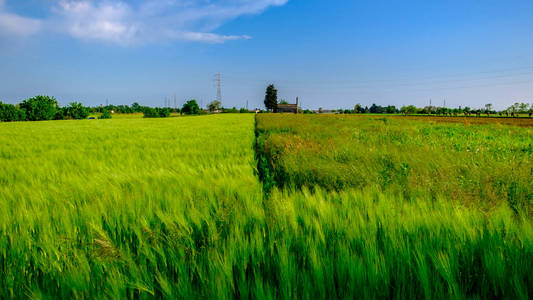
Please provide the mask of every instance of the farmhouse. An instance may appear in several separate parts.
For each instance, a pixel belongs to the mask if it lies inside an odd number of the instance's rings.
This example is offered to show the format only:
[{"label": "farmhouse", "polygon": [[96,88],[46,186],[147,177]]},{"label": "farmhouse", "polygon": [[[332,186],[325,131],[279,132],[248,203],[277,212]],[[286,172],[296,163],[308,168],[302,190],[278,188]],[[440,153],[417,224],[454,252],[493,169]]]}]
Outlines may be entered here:
[{"label": "farmhouse", "polygon": [[296,98],[296,104],[278,104],[277,107],[277,112],[280,113],[295,113],[295,114],[299,112],[299,110],[301,110],[298,106],[298,98]]}]

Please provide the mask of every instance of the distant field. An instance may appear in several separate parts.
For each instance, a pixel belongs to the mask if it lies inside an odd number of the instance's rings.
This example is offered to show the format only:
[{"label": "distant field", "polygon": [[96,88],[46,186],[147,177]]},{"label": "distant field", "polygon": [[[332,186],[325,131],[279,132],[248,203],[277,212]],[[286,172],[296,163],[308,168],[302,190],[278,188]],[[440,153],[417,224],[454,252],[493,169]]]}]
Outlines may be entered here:
[{"label": "distant field", "polygon": [[466,125],[475,124],[493,124],[508,125],[526,127],[533,127],[533,118],[529,118],[526,114],[519,117],[514,117],[486,116],[476,117],[478,116],[461,117],[439,116],[403,116],[397,115],[391,117],[398,118],[406,118],[424,121],[430,121],[440,123],[440,122],[457,123],[461,123]]},{"label": "distant field", "polygon": [[335,115],[326,116],[282,115],[271,114],[258,116],[257,125],[264,151],[276,182],[280,185],[288,185],[298,188],[320,186],[328,190],[377,188],[382,191],[401,195],[407,198],[414,196],[434,198],[438,196],[444,196],[459,203],[489,208],[503,201],[509,203],[513,208],[529,214],[533,213],[533,133],[532,129],[512,126],[490,125],[450,124],[448,119],[444,122],[435,122],[426,117],[388,117],[384,118]]},{"label": "distant field", "polygon": [[526,299],[533,295],[533,240],[531,172],[532,141],[531,128],[501,125],[466,125],[389,118],[338,116],[257,115],[255,123],[253,114],[226,114],[195,117],[144,119],[139,116],[123,116],[107,120],[61,121],[0,123],[0,298],[143,298],[212,299],[255,298],[266,299],[293,298],[501,298]]},{"label": "distant field", "polygon": [[[112,114],[112,118],[117,119],[134,119],[143,118],[144,114],[142,113],[131,113],[127,114],[116,113]],[[93,113],[88,117],[92,117],[97,118],[102,114],[98,113]],[[181,115],[178,113],[171,113],[170,117],[178,117]]]}]

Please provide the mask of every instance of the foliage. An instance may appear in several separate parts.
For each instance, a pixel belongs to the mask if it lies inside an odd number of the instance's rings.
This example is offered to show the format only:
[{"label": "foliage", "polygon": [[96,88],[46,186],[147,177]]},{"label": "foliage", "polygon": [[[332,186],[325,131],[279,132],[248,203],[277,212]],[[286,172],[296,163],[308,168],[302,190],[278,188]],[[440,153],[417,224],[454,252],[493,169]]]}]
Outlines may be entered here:
[{"label": "foliage", "polygon": [[264,103],[267,110],[276,112],[277,108],[277,103],[278,105],[277,96],[277,91],[273,84],[272,84],[267,87],[265,95]]},{"label": "foliage", "polygon": [[166,108],[161,108],[157,107],[155,108],[148,107],[144,107],[143,114],[144,114],[144,118],[165,118],[170,116],[170,109],[165,107]]},{"label": "foliage", "polygon": [[56,112],[59,108],[57,100],[53,97],[39,95],[35,97],[27,99],[20,103],[20,108],[25,110],[26,115],[26,119],[30,121],[51,120],[55,118]]},{"label": "foliage", "polygon": [[406,114],[413,114],[417,113],[417,109],[416,107],[412,105],[407,105],[409,106],[403,106],[400,110],[401,113]]},{"label": "foliage", "polygon": [[5,104],[1,102],[0,103],[0,121],[4,122],[17,121],[23,121],[26,119],[25,115],[25,111],[14,105],[10,104]]},{"label": "foliage", "polygon": [[328,190],[341,190],[347,188],[365,189],[374,188],[407,198],[414,197],[447,197],[454,202],[469,205],[473,204],[488,209],[502,202],[507,203],[517,210],[533,214],[533,183],[530,179],[533,155],[532,147],[533,139],[532,129],[486,125],[466,127],[462,124],[435,123],[398,118],[343,117],[337,116],[295,116],[261,115],[258,119],[258,129],[264,141],[266,155],[275,179],[279,184],[299,188],[320,186]]},{"label": "foliage", "polygon": [[76,102],[72,102],[69,106],[62,108],[63,114],[66,119],[86,119],[89,115],[89,110],[80,103]]},{"label": "foliage", "polygon": [[112,117],[112,116],[109,110],[102,110],[102,112],[100,116],[99,115],[98,119],[111,119]]},{"label": "foliage", "polygon": [[221,110],[221,102],[216,100],[208,104],[208,110],[211,112],[213,112]]},{"label": "foliage", "polygon": [[181,112],[184,114],[189,115],[195,115],[200,114],[200,109],[198,103],[196,102],[197,101],[193,99],[188,101],[183,105]]}]

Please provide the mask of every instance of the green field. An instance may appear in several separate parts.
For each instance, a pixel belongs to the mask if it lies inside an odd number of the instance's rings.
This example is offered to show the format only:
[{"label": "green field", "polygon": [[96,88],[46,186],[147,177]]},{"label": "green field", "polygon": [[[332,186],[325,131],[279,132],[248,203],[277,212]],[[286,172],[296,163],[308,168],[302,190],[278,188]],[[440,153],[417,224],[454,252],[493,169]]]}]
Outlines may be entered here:
[{"label": "green field", "polygon": [[209,298],[491,298],[495,297],[528,299],[533,293],[533,270],[532,175],[532,129],[498,125],[464,125],[378,118],[274,115],[229,114],[163,119],[126,118],[102,120],[0,123],[0,298]]}]

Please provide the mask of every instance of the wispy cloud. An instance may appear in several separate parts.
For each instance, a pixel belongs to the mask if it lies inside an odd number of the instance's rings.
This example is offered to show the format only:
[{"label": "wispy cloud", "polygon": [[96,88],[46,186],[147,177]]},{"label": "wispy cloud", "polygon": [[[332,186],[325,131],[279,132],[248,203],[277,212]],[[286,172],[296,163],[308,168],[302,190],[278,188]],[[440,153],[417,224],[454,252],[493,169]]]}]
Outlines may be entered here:
[{"label": "wispy cloud", "polygon": [[23,17],[19,15],[13,13],[9,13],[5,11],[5,0],[0,0],[0,35],[17,36],[29,36],[38,32],[41,28],[42,22],[39,20]]},{"label": "wispy cloud", "polygon": [[100,41],[122,45],[140,44],[159,41],[171,41],[175,40],[214,43],[221,43],[226,41],[251,38],[247,35],[224,35],[213,33],[221,25],[240,16],[260,13],[272,6],[282,6],[289,0],[163,0],[141,1],[105,0],[57,0],[50,5],[50,12],[46,18],[40,19],[33,19],[11,12],[6,12],[4,0],[0,0],[0,33],[18,36],[28,36],[43,31],[48,31],[67,34],[75,38],[90,41]]}]

